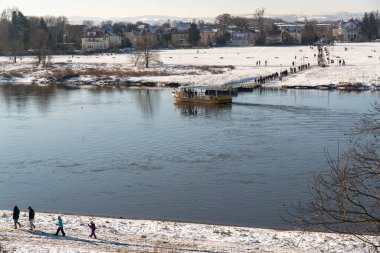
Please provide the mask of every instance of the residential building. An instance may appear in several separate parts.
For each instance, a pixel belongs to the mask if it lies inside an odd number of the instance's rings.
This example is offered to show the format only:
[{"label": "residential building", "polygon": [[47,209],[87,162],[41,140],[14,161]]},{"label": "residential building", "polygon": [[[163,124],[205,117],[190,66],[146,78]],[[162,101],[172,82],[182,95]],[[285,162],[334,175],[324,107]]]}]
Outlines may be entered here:
[{"label": "residential building", "polygon": [[133,47],[135,46],[135,42],[134,31],[139,29],[137,27],[135,24],[127,24],[127,25],[126,29],[123,29],[122,32],[122,37],[123,45],[129,47]]},{"label": "residential building", "polygon": [[65,29],[64,37],[63,42],[67,48],[69,48],[73,50],[77,50],[81,49],[82,38],[87,32],[87,31],[91,28],[85,25],[67,25]]},{"label": "residential building", "polygon": [[125,40],[126,44],[127,44],[131,43],[129,44],[133,47],[135,47],[136,39],[134,35],[134,32],[132,31],[124,31],[123,34],[124,42]]},{"label": "residential building", "polygon": [[109,35],[108,33],[109,39],[109,44],[110,48],[120,48],[122,45],[122,37],[116,34],[112,33],[110,33]]},{"label": "residential building", "polygon": [[304,24],[297,24],[299,23],[289,24],[279,23],[277,24],[276,24],[279,29],[287,34],[291,37],[292,43],[299,44],[301,44],[302,38],[302,33],[304,30]]},{"label": "residential building", "polygon": [[130,43],[132,47],[137,47],[135,46],[139,44],[141,45],[144,41],[149,43],[152,47],[154,47],[158,44],[158,40],[157,29],[153,27],[148,24],[141,24],[135,27],[132,27],[126,31],[123,32],[123,38],[125,41]]},{"label": "residential building", "polygon": [[210,27],[204,27],[200,29],[200,38],[199,45],[203,47],[215,46],[217,42],[217,36],[218,32],[217,29],[214,29]]},{"label": "residential building", "polygon": [[109,37],[107,34],[100,29],[96,27],[94,27],[89,30],[88,30],[86,34],[82,39],[82,50],[87,52],[92,51],[99,51],[106,50],[110,48]]},{"label": "residential building", "polygon": [[343,41],[342,33],[340,28],[340,24],[336,25],[336,23],[333,27],[332,34],[334,35],[332,35],[334,40],[339,41]]},{"label": "residential building", "polygon": [[161,47],[169,47],[171,44],[171,28],[169,27],[165,27],[161,26],[156,28],[156,32],[158,44]]},{"label": "residential building", "polygon": [[172,29],[171,30],[171,38],[172,46],[177,47],[188,47],[190,46],[189,39],[189,35],[190,23],[180,21],[182,22],[173,22],[174,25]]},{"label": "residential building", "polygon": [[157,35],[157,31],[155,27],[151,26],[148,24],[142,24],[137,27],[138,29],[136,32],[135,30],[133,35],[135,39],[135,46],[140,44],[147,43],[149,44],[149,47],[156,47],[158,43]]},{"label": "residential building", "polygon": [[251,31],[235,31],[231,32],[231,40],[230,45],[233,46],[249,46],[254,44],[256,39],[256,33]]},{"label": "residential building", "polygon": [[176,29],[172,29],[171,36],[172,46],[177,47],[188,47],[190,46],[189,39],[189,34],[188,30],[186,31]]},{"label": "residential building", "polygon": [[189,22],[178,21],[174,21],[173,24],[172,28],[173,28],[180,31],[188,31],[190,28],[191,23]]},{"label": "residential building", "polygon": [[339,25],[340,34],[343,42],[357,42],[362,41],[361,28],[360,22],[361,21],[352,19],[346,22],[341,22]]},{"label": "residential building", "polygon": [[282,39],[283,31],[279,30],[277,31],[271,31],[267,32],[266,37],[266,44],[271,44],[282,43]]}]

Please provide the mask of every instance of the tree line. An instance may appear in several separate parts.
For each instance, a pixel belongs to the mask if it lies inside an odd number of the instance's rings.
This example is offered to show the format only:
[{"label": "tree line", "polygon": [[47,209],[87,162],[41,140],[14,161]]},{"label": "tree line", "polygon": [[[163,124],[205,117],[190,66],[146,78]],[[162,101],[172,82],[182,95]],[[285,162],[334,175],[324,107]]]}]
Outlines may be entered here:
[{"label": "tree line", "polygon": [[[10,55],[15,63],[18,55],[28,54],[32,54],[36,55],[39,64],[46,64],[49,55],[53,53],[65,53],[65,48],[67,44],[67,29],[69,25],[68,19],[63,16],[56,17],[50,16],[43,17],[29,16],[24,16],[22,12],[16,8],[4,10],[1,14],[0,19],[0,54]],[[227,13],[218,15],[213,23],[206,23],[201,20],[191,22],[188,32],[188,39],[189,45],[193,47],[198,45],[200,40],[200,29],[204,27],[217,28],[217,46],[225,46],[231,39],[231,30],[245,32],[250,31],[256,34],[256,45],[265,45],[268,32],[278,32],[279,28],[275,24],[285,21],[278,19],[265,18],[265,8],[259,8],[249,17],[233,16]],[[376,39],[380,36],[379,31],[380,23],[379,16],[379,12],[373,12],[365,13],[360,23],[361,27],[361,32],[364,41]],[[333,40],[332,35],[320,34],[317,29],[317,21],[313,20],[305,20],[301,39],[302,44],[311,44],[323,37]],[[104,21],[99,26],[104,30],[109,30],[113,33],[122,36],[124,31],[129,31],[138,30],[138,26],[144,23],[140,22],[134,24],[122,22],[114,23],[111,21]],[[171,41],[171,33],[163,33],[159,38],[156,47],[167,47]],[[284,44],[292,44],[296,41],[285,32],[282,39]],[[90,27],[94,26],[94,22],[90,20],[85,20],[82,24]],[[158,27],[162,29],[171,29],[170,21]],[[125,39],[122,46],[125,47],[132,47],[131,42]]]},{"label": "tree line", "polygon": [[38,60],[38,64],[46,64],[47,57],[63,42],[65,27],[68,23],[67,18],[62,16],[58,17],[47,16],[47,17],[24,16],[22,12],[16,8],[5,10],[1,13],[0,22],[0,45],[1,53],[10,55],[15,63],[18,55],[27,54],[35,54]]},{"label": "tree line", "polygon": [[373,40],[377,38],[379,38],[380,34],[379,35],[380,21],[380,16],[378,11],[376,12],[371,12],[369,13],[365,12],[361,23],[361,32],[365,40]]}]

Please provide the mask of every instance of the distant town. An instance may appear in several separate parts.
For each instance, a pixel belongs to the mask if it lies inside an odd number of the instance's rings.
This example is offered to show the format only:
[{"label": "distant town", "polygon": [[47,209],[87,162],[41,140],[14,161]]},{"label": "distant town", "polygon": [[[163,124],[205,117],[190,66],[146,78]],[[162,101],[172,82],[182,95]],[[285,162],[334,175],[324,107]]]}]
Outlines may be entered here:
[{"label": "distant town", "polygon": [[132,50],[141,47],[148,47],[153,49],[166,48],[199,48],[233,46],[275,45],[295,45],[304,44],[309,45],[314,43],[353,42],[375,41],[380,38],[380,28],[379,11],[364,13],[361,19],[336,20],[323,22],[314,20],[306,20],[294,22],[287,22],[278,18],[266,18],[265,13],[265,8],[255,10],[251,18],[222,14],[216,17],[213,23],[195,19],[191,22],[176,20],[170,20],[160,25],[152,25],[142,22],[131,23],[123,22],[104,21],[98,24],[91,20],[84,20],[81,25],[71,25],[67,18],[62,16],[56,17],[48,16],[44,17],[24,16],[21,10],[16,9],[4,10],[1,15],[0,26],[0,55],[19,55],[44,53],[42,54],[68,54],[81,53],[120,52]]}]

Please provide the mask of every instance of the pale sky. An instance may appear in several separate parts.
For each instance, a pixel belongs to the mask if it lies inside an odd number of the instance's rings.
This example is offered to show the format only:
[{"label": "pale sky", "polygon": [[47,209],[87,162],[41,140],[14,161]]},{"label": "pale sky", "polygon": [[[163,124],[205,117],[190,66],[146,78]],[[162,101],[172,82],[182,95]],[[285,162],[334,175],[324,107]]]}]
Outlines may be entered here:
[{"label": "pale sky", "polygon": [[0,10],[10,7],[17,7],[26,15],[33,15],[40,16],[51,15],[56,16],[60,15],[69,16],[101,17],[105,18],[120,17],[131,17],[145,15],[157,15],[187,17],[214,17],[223,13],[229,13],[233,15],[253,13],[258,8],[265,7],[268,14],[322,14],[338,12],[358,12],[371,11],[380,9],[380,0],[279,0],[0,0]]}]

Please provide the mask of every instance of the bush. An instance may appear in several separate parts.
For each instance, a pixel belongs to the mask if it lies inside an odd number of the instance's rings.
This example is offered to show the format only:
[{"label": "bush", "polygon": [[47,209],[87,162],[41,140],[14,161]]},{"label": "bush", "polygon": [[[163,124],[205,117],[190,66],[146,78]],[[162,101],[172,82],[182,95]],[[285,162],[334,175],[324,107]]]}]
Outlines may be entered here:
[{"label": "bush", "polygon": [[8,71],[10,72],[5,72],[1,74],[2,77],[7,78],[20,78],[24,77],[22,73],[15,71]]}]

